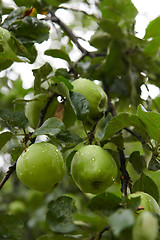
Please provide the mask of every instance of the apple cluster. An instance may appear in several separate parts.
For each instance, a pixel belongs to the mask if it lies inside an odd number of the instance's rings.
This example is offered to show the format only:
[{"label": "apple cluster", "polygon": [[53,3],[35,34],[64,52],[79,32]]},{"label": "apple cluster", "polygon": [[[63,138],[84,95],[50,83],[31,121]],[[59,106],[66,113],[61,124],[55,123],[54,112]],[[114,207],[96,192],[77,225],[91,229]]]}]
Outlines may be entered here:
[{"label": "apple cluster", "polygon": [[[43,142],[35,143],[29,146],[21,155],[18,159],[16,169],[18,178],[27,186],[36,190],[43,192],[51,192],[62,180],[65,173],[65,162],[59,149],[51,143]],[[76,153],[73,158],[71,165],[71,174],[75,183],[83,192],[88,193],[97,194],[105,191],[108,187],[112,185],[117,176],[117,166],[114,160],[108,151],[97,145],[88,145],[82,144],[82,146]],[[82,78],[73,81],[73,91],[80,93],[89,101],[89,113],[87,117],[87,121],[95,121],[100,119],[106,109],[107,97],[103,89],[92,81]],[[46,104],[49,96],[44,94],[39,94],[26,104],[25,113],[29,121],[30,126],[34,129],[37,128],[42,110]],[[44,121],[48,118],[53,117],[56,111],[58,103],[57,98],[53,98],[53,99],[47,110]]]},{"label": "apple cluster", "polygon": [[[31,145],[24,151],[18,159],[16,169],[17,175],[21,182],[31,188],[41,192],[52,192],[59,184],[62,181],[65,174],[65,161],[61,152],[58,147],[48,142],[39,142]],[[84,140],[73,156],[70,169],[71,175],[77,187],[84,193],[99,194],[106,191],[109,187],[113,185],[118,173],[118,168],[114,159],[108,151],[99,145],[101,144],[89,143]],[[87,122],[92,123],[99,120],[103,116],[107,103],[107,97],[102,87],[87,79],[81,78],[73,81],[73,91],[80,93],[89,101],[89,113],[87,117]],[[133,240],[143,239],[143,233],[141,239],[141,234],[137,236],[137,229],[140,224],[146,227],[147,221],[146,222],[148,212],[152,212],[160,215],[160,209],[158,204],[153,197],[146,193],[142,192],[137,192],[129,195],[129,199],[140,197],[140,204],[138,209],[138,213],[143,216],[138,218],[134,227],[135,233],[133,231]],[[32,99],[26,106],[26,115],[29,121],[30,125],[33,129],[37,128],[41,112],[47,101],[48,96],[43,94],[39,94]],[[53,98],[52,102],[46,112],[45,119],[52,117],[56,111],[58,103],[57,98]],[[74,125],[78,124],[75,120]],[[156,220],[151,218],[153,222]]]}]

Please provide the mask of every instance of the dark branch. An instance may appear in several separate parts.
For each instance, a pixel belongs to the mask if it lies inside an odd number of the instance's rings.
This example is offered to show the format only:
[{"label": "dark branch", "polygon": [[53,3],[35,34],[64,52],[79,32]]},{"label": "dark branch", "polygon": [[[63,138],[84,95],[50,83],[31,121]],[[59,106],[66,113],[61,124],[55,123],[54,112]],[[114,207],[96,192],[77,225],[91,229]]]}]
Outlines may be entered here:
[{"label": "dark branch", "polygon": [[127,128],[124,128],[125,130],[138,139],[142,144],[142,145],[145,144],[145,141],[143,140],[141,136],[135,133],[131,130]]},{"label": "dark branch", "polygon": [[98,19],[96,20],[100,20],[102,19],[94,14],[90,14],[83,10],[75,9],[76,8],[72,8],[68,7],[70,8],[62,6],[57,6],[59,7],[53,7],[55,10],[62,9],[71,11],[85,14],[86,15],[89,17],[92,17]]},{"label": "dark branch", "polygon": [[53,22],[57,23],[69,37],[76,45],[81,51],[81,52],[85,54],[88,52],[85,48],[84,49],[78,41],[78,39],[68,27],[56,16],[53,10],[54,9],[50,10],[51,17],[45,18],[45,20],[51,20]]},{"label": "dark branch", "polygon": [[12,174],[16,169],[16,162],[18,161],[15,161],[9,168],[4,177],[0,183],[0,188],[1,190],[3,186],[10,177]]},{"label": "dark branch", "polygon": [[120,169],[122,174],[121,177],[121,183],[122,189],[121,187],[122,196],[127,196],[127,186],[129,185],[130,179],[129,175],[126,169],[126,161],[125,156],[123,150],[119,149],[118,148],[120,160],[121,165]]}]

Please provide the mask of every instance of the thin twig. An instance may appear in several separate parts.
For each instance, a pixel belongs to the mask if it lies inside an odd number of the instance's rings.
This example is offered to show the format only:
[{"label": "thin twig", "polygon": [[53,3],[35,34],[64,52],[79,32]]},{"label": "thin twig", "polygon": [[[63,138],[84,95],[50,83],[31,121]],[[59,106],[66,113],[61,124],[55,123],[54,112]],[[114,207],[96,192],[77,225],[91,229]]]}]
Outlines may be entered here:
[{"label": "thin twig", "polygon": [[17,159],[9,168],[4,177],[0,183],[0,189],[2,189],[2,188],[6,182],[10,177],[15,170],[16,169],[16,165]]},{"label": "thin twig", "polygon": [[142,138],[141,136],[135,133],[131,130],[127,128],[124,128],[125,130],[138,139],[142,144],[143,145],[146,143]]},{"label": "thin twig", "polygon": [[108,224],[99,234],[98,239],[100,240],[102,236],[102,235],[104,232],[109,230],[110,228],[110,226]]},{"label": "thin twig", "polygon": [[82,46],[78,41],[78,39],[68,27],[56,16],[52,8],[50,11],[51,17],[46,18],[46,20],[51,20],[53,22],[57,23],[69,37],[76,45],[81,51],[82,53],[86,53],[87,51],[86,49],[82,47]]},{"label": "thin twig", "polygon": [[101,19],[100,15],[99,17],[94,14],[90,14],[83,10],[73,8],[69,7],[60,6],[56,7],[52,7],[57,10],[60,9],[69,10],[75,12],[82,13],[88,16],[88,17],[92,17],[98,19],[96,20],[101,20]]}]

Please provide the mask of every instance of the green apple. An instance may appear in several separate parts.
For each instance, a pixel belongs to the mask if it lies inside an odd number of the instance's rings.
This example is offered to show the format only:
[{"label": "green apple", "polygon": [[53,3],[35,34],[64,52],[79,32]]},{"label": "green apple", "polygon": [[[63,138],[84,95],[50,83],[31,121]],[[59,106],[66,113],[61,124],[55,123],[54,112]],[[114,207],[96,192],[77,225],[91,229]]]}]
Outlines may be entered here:
[{"label": "green apple", "polygon": [[57,147],[49,143],[41,142],[42,143],[37,143],[33,144],[26,149],[26,151],[21,154],[17,161],[16,171],[19,179],[22,183],[31,188],[41,192],[49,192],[53,190],[62,180],[64,175],[65,170],[64,167],[64,161],[60,151],[57,148]]},{"label": "green apple", "polygon": [[[26,104],[25,110],[25,114],[29,121],[30,126],[35,129],[38,125],[40,118],[41,111],[45,106],[48,101],[48,95],[44,94],[38,94],[31,101]],[[58,101],[56,97],[54,97],[52,101],[49,105],[47,109],[47,111],[45,115],[44,121],[49,118],[54,116],[56,110],[58,105]]]},{"label": "green apple", "polygon": [[87,193],[97,194],[105,191],[108,187],[112,185],[116,178],[117,174],[117,166],[114,160],[110,154],[99,146],[95,145],[89,145],[81,148],[76,152],[72,160],[71,165],[71,174],[73,178],[73,179],[82,192]]},{"label": "green apple", "polygon": [[16,201],[11,202],[8,207],[8,212],[11,214],[18,215],[16,216],[21,216],[27,211],[27,207],[26,206],[24,202],[23,204],[23,202],[19,200],[14,200]]},{"label": "green apple", "polygon": [[143,209],[142,210],[138,210],[138,213],[142,213],[145,210],[155,213],[160,214],[160,209],[158,204],[154,198],[150,195],[146,193],[141,191],[137,191],[136,193],[133,193],[128,196],[130,200],[132,198],[140,197],[140,203],[139,207]]},{"label": "green apple", "polygon": [[93,81],[83,78],[79,78],[72,82],[73,88],[74,86],[73,91],[81,94],[88,100],[89,104],[89,118],[94,120],[98,120],[102,115],[102,113],[106,110],[107,104],[107,98],[106,94],[100,85],[95,84]]},{"label": "green apple", "polygon": [[133,240],[156,240],[158,236],[159,228],[158,224],[158,220],[152,213],[148,211],[144,211],[141,215],[139,215],[133,227],[132,234]]}]

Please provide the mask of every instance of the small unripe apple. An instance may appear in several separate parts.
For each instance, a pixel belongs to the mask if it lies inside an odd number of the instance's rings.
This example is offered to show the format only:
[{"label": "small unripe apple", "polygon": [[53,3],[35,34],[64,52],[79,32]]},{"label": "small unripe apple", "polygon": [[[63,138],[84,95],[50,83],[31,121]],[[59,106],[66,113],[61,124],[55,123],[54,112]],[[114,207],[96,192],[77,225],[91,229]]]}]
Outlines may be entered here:
[{"label": "small unripe apple", "polygon": [[136,191],[138,192],[133,193],[128,196],[130,200],[132,198],[140,197],[140,203],[139,208],[142,209],[137,211],[138,213],[142,213],[145,210],[155,213],[160,214],[160,209],[158,204],[154,198],[150,195],[146,193],[141,191]]},{"label": "small unripe apple", "polygon": [[49,192],[53,189],[62,181],[64,174],[65,171],[64,166],[64,161],[60,151],[57,148],[57,147],[49,143],[48,143],[40,142],[42,143],[37,143],[33,144],[27,148],[25,152],[23,152],[19,158],[18,157],[16,168],[17,175],[20,181],[27,186],[38,191],[45,192]]},{"label": "small unripe apple", "polygon": [[18,216],[22,216],[25,212],[26,214],[27,209],[26,204],[19,200],[14,200],[16,201],[11,202],[8,207],[8,211],[10,215],[11,214]]},{"label": "small unripe apple", "polygon": [[[38,94],[32,99],[33,101],[28,102],[26,105],[25,110],[25,114],[29,121],[30,126],[35,129],[38,125],[40,119],[40,115],[42,110],[45,106],[48,101],[48,95],[44,94]],[[56,110],[58,105],[58,101],[57,98],[54,97],[52,101],[49,105],[46,112],[45,116],[44,121],[49,118],[54,116]]]},{"label": "small unripe apple", "polygon": [[79,78],[72,82],[73,87],[74,85],[73,91],[81,94],[88,100],[89,104],[89,118],[93,120],[97,120],[101,117],[103,112],[106,110],[107,104],[107,98],[106,94],[102,88],[102,87],[96,84],[92,81],[88,79],[83,78]]},{"label": "small unripe apple", "polygon": [[133,227],[132,234],[133,240],[155,240],[157,239],[159,226],[158,225],[158,220],[152,213],[148,211],[144,211],[141,215],[138,216],[135,223]]},{"label": "small unripe apple", "polygon": [[89,193],[96,194],[104,192],[109,186],[111,186],[116,178],[117,174],[117,166],[114,160],[107,150],[106,151],[99,146],[95,145],[89,145],[81,148],[76,152],[72,160],[71,165],[71,174],[77,186],[85,193]]}]

